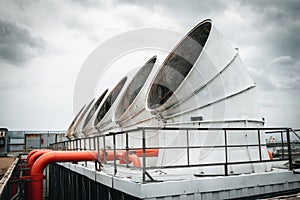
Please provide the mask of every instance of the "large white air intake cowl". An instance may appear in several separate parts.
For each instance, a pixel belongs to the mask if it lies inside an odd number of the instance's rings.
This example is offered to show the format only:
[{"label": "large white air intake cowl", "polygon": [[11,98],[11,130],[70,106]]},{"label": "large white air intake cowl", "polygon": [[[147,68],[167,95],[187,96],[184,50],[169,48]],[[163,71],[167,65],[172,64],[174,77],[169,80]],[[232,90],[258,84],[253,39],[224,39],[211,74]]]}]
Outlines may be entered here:
[{"label": "large white air intake cowl", "polygon": [[[193,124],[196,122],[213,122],[220,121],[222,124],[228,120],[238,120],[243,119],[246,114],[250,120],[261,121],[261,116],[257,102],[243,101],[241,102],[249,105],[229,110],[225,107],[229,105],[236,99],[239,99],[240,94],[245,93],[254,93],[248,91],[254,89],[255,85],[249,76],[236,50],[223,37],[209,19],[197,25],[194,29],[190,31],[187,35],[175,48],[166,59],[158,71],[148,91],[146,106],[147,110],[153,113],[158,113],[166,124]],[[254,95],[245,95],[250,98]],[[248,103],[252,104],[251,108]]]},{"label": "large white air intake cowl", "polygon": [[87,131],[86,130],[85,135],[89,135],[94,134],[98,132],[104,132],[116,127],[116,125],[112,123],[112,116],[118,101],[120,94],[123,90],[125,84],[127,83],[128,75],[124,77],[123,77],[110,92],[106,96],[103,100],[91,119],[89,125],[88,123],[86,127]]},{"label": "large white air intake cowl", "polygon": [[88,135],[94,133],[95,133],[98,131],[94,128],[93,123],[94,125],[95,115],[96,111],[97,111],[101,104],[104,100],[107,95],[108,91],[108,89],[106,89],[97,99],[87,114],[84,120],[84,122],[82,126],[83,127],[82,132],[84,135]]},{"label": "large white air intake cowl", "polygon": [[81,115],[84,110],[84,109],[86,105],[84,105],[79,111],[73,119],[67,130],[65,134],[65,138],[66,137],[69,139],[74,139],[74,136],[72,134],[73,130],[74,132],[75,124],[77,120]]},{"label": "large white air intake cowl", "polygon": [[82,133],[82,131],[84,120],[86,117],[86,116],[94,102],[95,99],[92,99],[84,108],[80,115],[76,120],[73,127],[75,128],[71,129],[71,136],[75,138],[78,138],[84,136]]},{"label": "large white air intake cowl", "polygon": [[152,114],[145,110],[144,104],[145,106],[146,95],[147,89],[149,85],[149,82],[153,79],[154,73],[157,69],[156,61],[157,57],[155,56],[150,59],[141,67],[132,80],[125,89],[125,91],[120,99],[119,103],[114,114],[113,119],[123,130],[135,128],[139,126],[157,126],[157,120],[153,120],[154,118]]},{"label": "large white air intake cowl", "polygon": [[[192,29],[178,44],[165,60],[156,74],[147,92],[146,105],[146,109],[157,117],[160,121],[164,122],[164,126],[189,127],[211,128],[222,127],[259,127],[263,126],[259,105],[256,94],[255,85],[249,76],[244,65],[239,56],[238,53],[213,25],[211,20],[205,20]],[[189,144],[193,146],[200,146],[202,145],[211,146],[211,148],[196,149],[190,151],[191,163],[198,163],[203,164],[221,162],[225,162],[224,150],[219,148],[213,148],[213,146],[220,145],[224,145],[224,139],[222,131],[191,131],[189,140]],[[159,152],[158,165],[176,165],[187,164],[186,150],[166,149]],[[241,147],[229,149],[229,161],[248,161],[258,157],[258,149],[253,147]],[[181,146],[186,140],[186,135],[179,131],[171,133],[163,131],[160,132],[160,146],[168,147]],[[227,132],[229,143],[243,145],[257,143],[257,135],[246,132],[238,131]],[[230,166],[231,173],[249,173],[255,171],[263,171],[268,170],[268,166],[265,164],[256,165],[248,164],[241,167]],[[206,174],[213,173],[221,173],[225,170],[221,167],[205,168],[200,168],[199,172]],[[265,147],[263,150],[263,159],[268,159],[267,151]]]},{"label": "large white air intake cowl", "polygon": [[113,121],[113,117],[115,112],[116,112],[116,107],[118,106],[120,99],[123,95],[129,83],[135,78],[136,74],[139,69],[139,67],[131,71],[117,84],[104,101],[96,113],[94,121],[94,125],[96,129],[100,132],[105,132],[113,129],[116,130],[120,130],[120,128],[118,124]]},{"label": "large white air intake cowl", "polygon": [[[262,145],[261,152],[255,144],[258,144],[257,130],[227,130],[225,139],[224,131],[217,128],[261,128],[263,124],[255,85],[246,70],[237,50],[223,37],[210,20],[205,20],[197,25],[183,38],[166,58],[161,66],[156,65],[156,57],[152,58],[141,67],[130,73],[124,78],[97,103],[97,109],[89,109],[86,120],[83,132],[86,136],[91,134],[104,133],[108,131],[125,131],[145,126],[166,127],[176,127],[171,130],[147,129],[146,142],[148,147],[156,148],[160,147],[158,158],[147,160],[147,165],[154,166],[174,166],[224,163],[225,161],[234,162],[258,160],[260,156],[262,160],[269,160],[266,147]],[[254,164],[249,163],[241,165],[228,165],[228,173],[235,174],[266,171],[270,170],[269,164]],[[214,166],[207,167],[195,167],[185,168],[195,173],[206,174],[224,174],[224,165]],[[130,147],[141,148],[141,133],[134,133],[129,136]],[[84,120],[77,119],[74,126],[74,132],[82,129]],[[225,158],[224,147],[220,148],[225,142],[229,145],[228,154]],[[125,139],[120,136],[118,143],[120,148],[125,146]],[[213,128],[207,131],[194,129],[187,131],[182,128]],[[259,133],[263,145],[265,141],[263,133]]]}]

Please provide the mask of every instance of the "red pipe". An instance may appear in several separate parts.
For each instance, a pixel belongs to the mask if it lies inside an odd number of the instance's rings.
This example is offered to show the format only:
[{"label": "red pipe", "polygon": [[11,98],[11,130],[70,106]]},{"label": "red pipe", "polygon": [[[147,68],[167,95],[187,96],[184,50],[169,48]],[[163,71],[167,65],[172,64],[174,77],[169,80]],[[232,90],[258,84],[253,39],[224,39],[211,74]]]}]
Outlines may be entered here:
[{"label": "red pipe", "polygon": [[[139,159],[138,155],[134,154],[128,154],[128,160],[133,163],[134,166],[137,167],[141,167],[140,159]],[[126,153],[127,152],[123,153],[122,158],[123,159],[119,161],[121,162],[122,160],[125,164],[126,162]]]},{"label": "red pipe", "polygon": [[28,153],[27,158],[27,162],[31,156],[36,152],[40,150],[37,149],[35,150],[33,150]]},{"label": "red pipe", "polygon": [[[31,173],[31,177],[32,181],[31,188],[32,189],[31,194],[31,199],[36,200],[42,200],[43,180],[43,171],[46,166],[50,163],[57,162],[68,162],[91,161],[97,161],[98,155],[98,151],[59,151],[43,150],[39,150],[32,154],[29,159],[28,164],[32,164]],[[133,163],[134,167],[141,167],[139,156],[143,156],[143,150],[138,150],[134,152],[129,152],[128,156],[128,160]],[[126,162],[126,150],[120,150],[116,152],[116,159],[120,161],[120,163]],[[154,157],[158,156],[158,149],[149,149],[151,150],[146,150],[145,155],[149,157]],[[109,161],[114,160],[114,151],[106,151],[106,160]],[[103,160],[104,156],[103,151],[100,151],[100,160]]]},{"label": "red pipe", "polygon": [[[159,149],[146,149],[145,152],[145,156],[148,157],[158,157]],[[143,156],[143,149],[139,149],[132,152],[136,153],[139,157],[141,157]]]},{"label": "red pipe", "polygon": [[[128,154],[128,160],[134,163],[132,164],[136,167],[141,167],[140,161],[139,158],[143,156],[143,150],[141,149],[137,149],[139,150],[129,151]],[[120,150],[116,151],[116,159],[120,161],[120,164],[125,164],[126,162],[126,150]],[[157,149],[147,149],[145,152],[145,156],[148,157],[156,157],[158,156],[159,150]],[[106,161],[110,161],[114,160],[114,151],[112,150],[108,150],[110,151],[106,151]],[[103,161],[102,158],[101,156],[100,160]]]},{"label": "red pipe", "polygon": [[[27,171],[26,169],[25,175],[27,175],[27,176],[31,174],[31,168],[36,160],[42,155],[51,151],[52,150],[41,149],[43,150],[33,150],[33,152],[29,152],[32,154],[29,155],[28,153],[27,159],[29,156],[29,159],[27,161],[27,165],[29,169]],[[28,197],[30,197],[32,191],[31,190],[31,185],[29,184],[25,184],[27,185]]]},{"label": "red pipe", "polygon": [[50,163],[57,162],[86,161],[97,161],[98,152],[96,151],[54,151],[46,153],[45,154],[39,157],[33,165],[31,170],[32,186],[31,199],[34,200],[40,200],[42,199],[43,179],[43,171],[46,166]]},{"label": "red pipe", "polygon": [[39,150],[33,153],[30,157],[28,161],[28,167],[31,168],[35,161],[42,155],[51,151],[53,150],[49,150],[43,149],[45,150]]}]

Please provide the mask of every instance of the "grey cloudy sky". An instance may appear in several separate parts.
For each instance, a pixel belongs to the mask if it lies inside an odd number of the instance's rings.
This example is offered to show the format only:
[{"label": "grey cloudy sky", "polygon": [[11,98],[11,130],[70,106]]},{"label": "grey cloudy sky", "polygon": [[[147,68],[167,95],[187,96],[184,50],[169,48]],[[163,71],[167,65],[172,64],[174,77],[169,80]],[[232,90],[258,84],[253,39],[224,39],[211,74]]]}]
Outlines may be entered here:
[{"label": "grey cloudy sky", "polygon": [[222,33],[237,48],[259,90],[262,108],[262,114],[266,117],[266,126],[290,126],[296,128],[300,128],[300,35],[300,1],[262,0],[201,1],[197,0],[187,1],[176,1],[172,0],[158,1],[121,0],[105,1],[87,0],[42,1],[0,0],[0,7],[0,127],[8,127],[9,129],[44,130],[66,129],[73,116],[73,92],[76,78],[82,64],[90,53],[100,44],[115,35],[128,31],[141,28],[160,28],[185,33],[198,23],[207,18],[211,18]]}]

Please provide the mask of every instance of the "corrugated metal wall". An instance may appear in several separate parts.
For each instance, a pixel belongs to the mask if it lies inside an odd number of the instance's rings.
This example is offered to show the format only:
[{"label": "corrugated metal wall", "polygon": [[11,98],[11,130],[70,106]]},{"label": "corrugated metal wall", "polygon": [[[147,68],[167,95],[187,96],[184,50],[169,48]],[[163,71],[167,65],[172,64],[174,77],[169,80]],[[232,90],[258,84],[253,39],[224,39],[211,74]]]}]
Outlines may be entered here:
[{"label": "corrugated metal wall", "polygon": [[101,200],[138,200],[140,199],[124,193],[106,186],[102,184],[90,179],[87,177],[72,171],[65,168],[56,164],[51,164],[49,170],[49,199],[52,200],[62,199],[67,200],[96,200],[94,199]]}]

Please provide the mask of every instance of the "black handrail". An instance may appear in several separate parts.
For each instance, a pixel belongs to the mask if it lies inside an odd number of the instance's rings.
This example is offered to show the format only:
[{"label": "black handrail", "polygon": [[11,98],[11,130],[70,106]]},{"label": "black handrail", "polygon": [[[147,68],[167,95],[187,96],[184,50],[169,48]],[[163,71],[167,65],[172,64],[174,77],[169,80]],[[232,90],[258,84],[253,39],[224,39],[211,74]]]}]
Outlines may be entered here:
[{"label": "black handrail", "polygon": [[[55,143],[50,145],[53,149],[76,150],[103,150],[105,153],[107,149],[105,142],[107,138],[112,138],[113,146],[111,149],[116,153],[117,150],[126,150],[126,167],[131,168],[136,168],[128,164],[128,154],[141,148],[133,148],[128,146],[129,134],[138,132],[141,134],[142,154],[143,165],[138,169],[142,169],[142,181],[146,183],[147,169],[153,169],[188,167],[213,166],[224,165],[224,175],[226,176],[230,175],[228,171],[228,165],[234,165],[256,163],[284,161],[288,161],[289,165],[289,170],[293,170],[291,140],[290,133],[298,130],[290,131],[293,129],[284,127],[274,128],[275,127],[269,128],[201,128],[179,127],[138,127],[138,128],[120,132],[110,132],[106,134],[99,135],[78,139]],[[147,167],[146,162],[146,151],[149,149],[187,149],[187,165],[158,166],[152,167]],[[187,144],[182,146],[164,147],[160,146],[154,147],[147,147],[146,132],[152,130],[163,130],[170,131],[179,130],[186,131]],[[201,164],[190,164],[190,155],[189,151],[194,148],[220,148],[224,149],[225,162],[221,162]],[[263,159],[262,154],[262,147],[269,147],[266,141],[262,141],[261,134],[265,133],[268,134],[281,133],[281,142],[279,143],[283,150],[287,145],[288,155],[286,158],[283,151],[282,158],[277,158],[273,160]],[[217,145],[211,146],[207,145],[191,146],[189,144],[189,131],[200,131],[200,135],[202,131],[222,131],[224,135],[224,145]],[[234,148],[236,147],[258,147],[259,159],[250,161],[232,162],[228,161],[228,148]],[[257,144],[242,144],[230,145],[228,139],[228,131],[251,131],[250,134],[257,134]],[[116,141],[116,137],[121,135],[125,135],[125,146],[121,148],[117,148]],[[105,161],[105,155],[103,160],[100,161],[108,164],[112,164],[114,168],[114,174],[117,174],[117,166],[125,166],[117,163],[116,155],[112,163]],[[286,137],[286,143],[283,139],[284,133]],[[102,147],[99,146],[102,141]],[[83,142],[84,147],[81,146]]]}]

